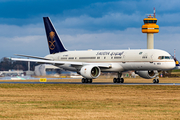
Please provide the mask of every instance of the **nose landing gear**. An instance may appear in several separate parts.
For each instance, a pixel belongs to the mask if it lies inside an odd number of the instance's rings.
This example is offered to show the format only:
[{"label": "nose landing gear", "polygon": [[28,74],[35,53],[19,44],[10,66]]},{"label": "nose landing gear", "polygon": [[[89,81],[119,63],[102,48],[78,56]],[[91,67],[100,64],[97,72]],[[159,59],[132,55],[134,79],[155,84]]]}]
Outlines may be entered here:
[{"label": "nose landing gear", "polygon": [[159,83],[159,79],[155,79],[154,78],[153,83]]},{"label": "nose landing gear", "polygon": [[153,79],[153,83],[159,83],[159,73],[157,71],[156,74],[155,79]]}]

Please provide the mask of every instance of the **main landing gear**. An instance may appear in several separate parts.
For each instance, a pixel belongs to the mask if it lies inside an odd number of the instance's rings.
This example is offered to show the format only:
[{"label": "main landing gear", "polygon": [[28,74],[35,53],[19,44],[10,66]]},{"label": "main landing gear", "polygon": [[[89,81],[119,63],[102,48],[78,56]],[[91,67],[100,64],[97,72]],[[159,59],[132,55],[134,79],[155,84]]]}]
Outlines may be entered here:
[{"label": "main landing gear", "polygon": [[113,81],[115,83],[124,83],[124,78],[121,78],[122,74],[123,73],[118,73],[118,78],[114,78]]},{"label": "main landing gear", "polygon": [[115,83],[124,83],[124,78],[114,78],[113,81]]},{"label": "main landing gear", "polygon": [[82,78],[82,83],[92,83],[92,79]]}]

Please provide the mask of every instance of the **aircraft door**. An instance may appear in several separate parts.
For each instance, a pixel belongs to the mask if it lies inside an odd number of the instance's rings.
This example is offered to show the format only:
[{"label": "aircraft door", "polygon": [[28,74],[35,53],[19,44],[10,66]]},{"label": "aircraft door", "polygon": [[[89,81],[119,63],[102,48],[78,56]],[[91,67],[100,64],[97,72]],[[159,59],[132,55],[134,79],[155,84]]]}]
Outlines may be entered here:
[{"label": "aircraft door", "polygon": [[126,63],[125,60],[125,55],[123,55],[122,58],[122,63]]},{"label": "aircraft door", "polygon": [[153,53],[150,58],[150,60],[151,58],[150,63],[153,63],[154,55],[153,57]]}]

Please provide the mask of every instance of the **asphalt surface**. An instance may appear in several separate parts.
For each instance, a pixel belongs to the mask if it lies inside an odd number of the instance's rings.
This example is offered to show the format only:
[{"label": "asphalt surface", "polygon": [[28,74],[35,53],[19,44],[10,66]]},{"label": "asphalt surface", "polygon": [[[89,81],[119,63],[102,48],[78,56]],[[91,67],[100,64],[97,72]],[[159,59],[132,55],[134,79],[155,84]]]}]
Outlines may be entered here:
[{"label": "asphalt surface", "polygon": [[[127,82],[123,83],[119,83],[107,82],[97,82],[89,83],[73,82],[48,82],[50,81],[46,82],[41,82],[40,83],[39,78],[29,77],[31,76],[27,76],[21,77],[17,76],[15,77],[1,77],[0,80],[4,80],[2,81],[0,81],[0,84],[75,84],[90,85],[180,85],[180,83],[125,83]],[[51,80],[66,79],[80,79],[78,78],[47,78],[47,80]],[[37,80],[37,82],[28,82],[25,80]],[[16,80],[21,80],[19,81],[14,81]],[[6,81],[7,80],[9,81]]]},{"label": "asphalt surface", "polygon": [[157,84],[151,83],[114,83],[108,82],[110,83],[106,82],[103,82],[105,83],[101,82],[88,83],[74,82],[15,82],[11,81],[13,82],[0,82],[0,84],[75,84],[90,85],[180,85],[180,83],[155,83]]}]

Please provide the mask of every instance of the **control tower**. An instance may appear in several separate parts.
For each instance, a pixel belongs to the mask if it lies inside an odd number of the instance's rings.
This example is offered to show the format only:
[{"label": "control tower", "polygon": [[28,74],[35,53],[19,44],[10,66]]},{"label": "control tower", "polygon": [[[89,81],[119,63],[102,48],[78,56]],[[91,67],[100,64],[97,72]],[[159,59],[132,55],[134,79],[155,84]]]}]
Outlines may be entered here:
[{"label": "control tower", "polygon": [[154,14],[148,14],[147,18],[144,18],[143,22],[144,20],[144,25],[142,27],[142,33],[147,33],[147,49],[154,49],[154,33],[158,33],[159,31],[159,27],[157,24],[156,26],[157,20],[155,17],[155,7],[154,9]]}]

